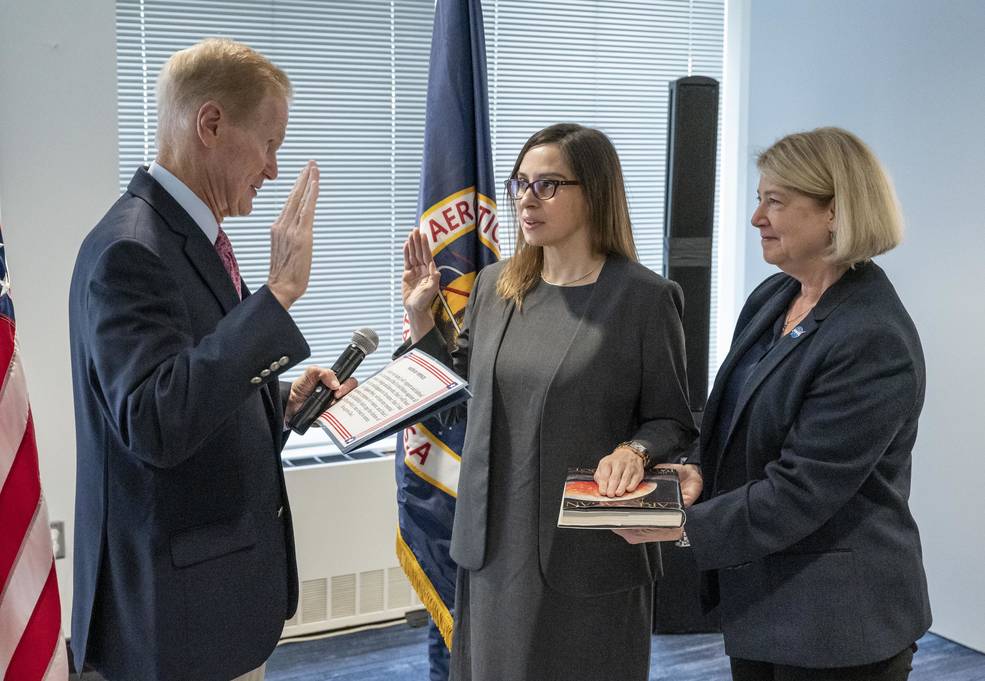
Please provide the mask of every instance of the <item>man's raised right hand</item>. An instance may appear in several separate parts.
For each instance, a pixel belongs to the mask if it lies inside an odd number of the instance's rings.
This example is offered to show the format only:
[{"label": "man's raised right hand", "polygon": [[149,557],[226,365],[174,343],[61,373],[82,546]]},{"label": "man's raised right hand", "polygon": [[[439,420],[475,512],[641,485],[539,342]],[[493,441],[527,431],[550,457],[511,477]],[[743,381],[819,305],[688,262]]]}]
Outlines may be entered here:
[{"label": "man's raised right hand", "polygon": [[308,285],[312,261],[314,212],[319,193],[319,170],[315,161],[309,161],[300,173],[280,215],[271,228],[271,245],[270,266],[267,284],[272,293],[286,310],[304,294]]}]

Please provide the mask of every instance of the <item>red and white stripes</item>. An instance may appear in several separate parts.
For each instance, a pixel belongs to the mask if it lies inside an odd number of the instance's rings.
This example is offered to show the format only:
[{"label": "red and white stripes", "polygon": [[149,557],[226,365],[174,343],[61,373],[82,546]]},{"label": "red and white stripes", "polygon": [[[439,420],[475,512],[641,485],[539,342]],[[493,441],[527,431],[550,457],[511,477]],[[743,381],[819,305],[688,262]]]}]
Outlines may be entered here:
[{"label": "red and white stripes", "polygon": [[64,681],[68,675],[68,666],[61,626],[60,604],[45,501],[41,492],[36,444],[26,386],[16,345],[13,319],[0,313],[0,419],[0,678],[4,681]]}]

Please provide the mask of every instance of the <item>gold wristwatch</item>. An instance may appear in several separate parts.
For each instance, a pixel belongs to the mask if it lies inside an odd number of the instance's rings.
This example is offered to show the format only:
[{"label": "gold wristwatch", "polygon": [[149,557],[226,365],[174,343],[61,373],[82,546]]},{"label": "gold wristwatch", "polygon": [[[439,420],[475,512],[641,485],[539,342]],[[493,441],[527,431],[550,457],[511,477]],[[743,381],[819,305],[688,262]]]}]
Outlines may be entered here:
[{"label": "gold wristwatch", "polygon": [[616,448],[623,447],[628,448],[640,457],[642,461],[644,469],[649,468],[651,462],[648,452],[644,444],[635,440],[620,442]]}]

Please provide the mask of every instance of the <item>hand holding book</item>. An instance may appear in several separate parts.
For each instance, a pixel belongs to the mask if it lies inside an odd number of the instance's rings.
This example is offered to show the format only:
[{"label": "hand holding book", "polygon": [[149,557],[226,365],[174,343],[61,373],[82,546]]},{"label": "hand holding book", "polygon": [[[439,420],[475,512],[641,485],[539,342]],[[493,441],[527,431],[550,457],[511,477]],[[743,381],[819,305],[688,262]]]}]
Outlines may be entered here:
[{"label": "hand holding book", "polygon": [[677,470],[666,467],[659,467],[647,472],[633,491],[617,496],[602,494],[596,481],[594,469],[570,468],[564,484],[557,527],[576,529],[679,528],[685,523],[685,514]]},{"label": "hand holding book", "polygon": [[700,467],[694,464],[661,464],[661,468],[666,468],[676,470],[679,478],[684,507],[687,508],[693,505],[699,498],[703,490],[703,478]]},{"label": "hand holding book", "polygon": [[[680,542],[683,538],[684,526],[675,528],[623,528],[611,530],[630,543],[635,544],[650,542],[675,541]],[[685,508],[689,507],[699,498],[703,488],[703,479],[699,466],[693,465],[667,464],[663,467],[677,470],[680,482],[683,504]]]},{"label": "hand holding book", "polygon": [[684,530],[682,526],[677,528],[628,528],[612,529],[612,532],[622,537],[630,544],[636,544],[653,542],[678,541],[682,539]]}]

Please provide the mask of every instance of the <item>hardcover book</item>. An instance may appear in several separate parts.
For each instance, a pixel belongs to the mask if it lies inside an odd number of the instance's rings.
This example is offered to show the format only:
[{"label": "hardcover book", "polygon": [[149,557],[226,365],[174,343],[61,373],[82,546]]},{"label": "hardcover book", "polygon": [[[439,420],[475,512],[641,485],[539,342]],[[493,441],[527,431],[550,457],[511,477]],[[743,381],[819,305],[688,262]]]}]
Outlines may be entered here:
[{"label": "hardcover book", "polygon": [[685,523],[685,516],[679,480],[676,470],[669,468],[657,468],[647,472],[635,490],[618,497],[610,497],[600,494],[594,478],[595,469],[570,468],[565,481],[558,521],[559,528],[592,529],[679,527]]}]

